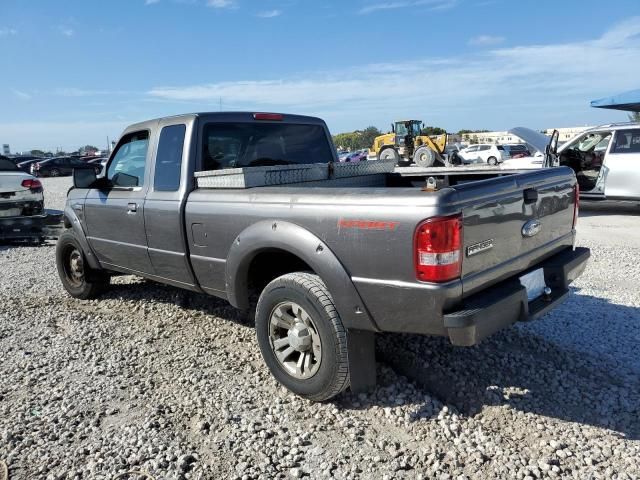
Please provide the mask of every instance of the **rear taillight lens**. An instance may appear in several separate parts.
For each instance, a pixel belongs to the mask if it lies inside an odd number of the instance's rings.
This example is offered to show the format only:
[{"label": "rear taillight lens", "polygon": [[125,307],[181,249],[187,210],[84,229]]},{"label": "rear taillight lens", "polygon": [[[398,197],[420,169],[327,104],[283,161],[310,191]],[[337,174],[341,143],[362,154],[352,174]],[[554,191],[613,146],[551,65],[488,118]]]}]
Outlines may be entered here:
[{"label": "rear taillight lens", "polygon": [[573,221],[572,228],[575,228],[577,223],[579,212],[579,197],[580,191],[578,183],[577,182],[574,186],[574,204]]},{"label": "rear taillight lens", "polygon": [[274,113],[254,113],[252,117],[256,120],[282,121],[283,120],[283,116],[282,114]]},{"label": "rear taillight lens", "polygon": [[36,179],[26,179],[21,182],[22,187],[28,188],[31,190],[36,190],[42,188],[42,185],[40,181]]},{"label": "rear taillight lens", "polygon": [[460,277],[461,273],[462,259],[461,249],[463,228],[461,215],[445,217],[438,217],[426,220],[419,225],[415,234],[415,264],[416,276],[418,280],[428,282],[445,282]]}]

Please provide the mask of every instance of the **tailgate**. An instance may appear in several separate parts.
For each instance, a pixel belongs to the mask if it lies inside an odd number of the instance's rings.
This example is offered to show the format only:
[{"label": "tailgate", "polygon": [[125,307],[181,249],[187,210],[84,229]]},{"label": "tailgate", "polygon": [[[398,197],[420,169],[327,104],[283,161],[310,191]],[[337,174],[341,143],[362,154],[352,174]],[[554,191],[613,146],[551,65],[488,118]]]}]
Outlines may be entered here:
[{"label": "tailgate", "polygon": [[544,259],[573,244],[574,233],[572,228],[575,197],[574,191],[575,177],[572,169],[560,167],[507,176],[456,186],[462,206],[464,227],[462,276],[464,297],[529,268]]}]

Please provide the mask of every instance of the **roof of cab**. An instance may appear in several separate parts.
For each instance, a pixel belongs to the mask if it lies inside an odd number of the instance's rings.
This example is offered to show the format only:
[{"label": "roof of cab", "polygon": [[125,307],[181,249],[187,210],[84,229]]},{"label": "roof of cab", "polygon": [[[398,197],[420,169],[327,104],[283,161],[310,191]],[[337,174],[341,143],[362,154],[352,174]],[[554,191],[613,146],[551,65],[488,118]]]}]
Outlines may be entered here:
[{"label": "roof of cab", "polygon": [[226,111],[228,112],[202,112],[188,113],[151,119],[133,124],[127,127],[125,131],[129,131],[142,128],[149,128],[153,124],[161,121],[172,120],[192,120],[196,118],[201,118],[212,121],[244,122],[265,121],[295,123],[318,124],[324,125],[324,121],[317,117],[283,113],[277,113],[283,116],[283,120],[255,120],[253,116],[257,113],[268,113],[266,112]]}]

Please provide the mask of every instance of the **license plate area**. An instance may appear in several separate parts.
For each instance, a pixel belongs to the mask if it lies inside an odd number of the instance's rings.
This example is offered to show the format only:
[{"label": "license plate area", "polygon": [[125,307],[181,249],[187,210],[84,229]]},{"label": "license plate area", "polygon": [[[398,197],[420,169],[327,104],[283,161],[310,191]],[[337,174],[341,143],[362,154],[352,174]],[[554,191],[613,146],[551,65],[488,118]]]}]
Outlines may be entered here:
[{"label": "license plate area", "polygon": [[521,285],[525,287],[527,294],[528,301],[530,302],[543,295],[546,286],[544,275],[544,268],[539,268],[528,273],[520,277],[519,278]]},{"label": "license plate area", "polygon": [[0,217],[11,217],[20,216],[21,214],[22,209],[20,208],[8,208],[4,209],[0,209]]}]

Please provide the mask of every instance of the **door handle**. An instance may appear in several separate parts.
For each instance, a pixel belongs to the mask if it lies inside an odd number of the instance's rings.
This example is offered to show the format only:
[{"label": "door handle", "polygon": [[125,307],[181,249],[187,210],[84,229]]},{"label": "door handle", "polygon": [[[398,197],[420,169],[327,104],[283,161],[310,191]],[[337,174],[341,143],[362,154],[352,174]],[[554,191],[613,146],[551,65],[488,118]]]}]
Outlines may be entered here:
[{"label": "door handle", "polygon": [[137,210],[137,204],[135,203],[128,203],[127,208],[127,214],[136,214]]}]

